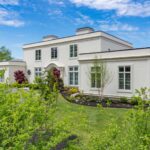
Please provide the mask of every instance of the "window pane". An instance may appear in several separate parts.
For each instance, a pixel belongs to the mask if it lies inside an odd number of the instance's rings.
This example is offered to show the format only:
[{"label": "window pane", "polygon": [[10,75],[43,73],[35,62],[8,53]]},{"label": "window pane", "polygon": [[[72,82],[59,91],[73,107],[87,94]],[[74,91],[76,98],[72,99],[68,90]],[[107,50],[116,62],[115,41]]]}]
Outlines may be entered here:
[{"label": "window pane", "polygon": [[55,47],[56,48],[51,48],[51,57],[52,59],[56,59],[57,57],[57,48]]},{"label": "window pane", "polygon": [[130,73],[126,73],[125,76],[125,89],[130,90],[131,86],[130,88],[131,84],[130,86],[131,82],[130,84],[131,77]]},{"label": "window pane", "polygon": [[123,79],[119,79],[119,89],[124,89],[124,80]]},{"label": "window pane", "polygon": [[72,85],[73,85],[73,72],[69,73],[69,84]]},{"label": "window pane", "polygon": [[101,75],[102,74],[98,73],[97,72],[96,77],[97,88],[100,88],[101,86]]},{"label": "window pane", "polygon": [[78,72],[75,72],[75,85],[78,85]]},{"label": "window pane", "polygon": [[130,66],[126,66],[125,69],[126,72],[130,72],[131,70]]},{"label": "window pane", "polygon": [[119,72],[124,72],[124,67],[119,67]]},{"label": "window pane", "polygon": [[93,73],[91,73],[91,86],[92,88],[96,87],[95,76],[95,74]]},{"label": "window pane", "polygon": [[73,71],[73,67],[69,67],[69,71]]},{"label": "window pane", "polygon": [[78,71],[78,67],[74,67],[74,70],[77,71]]}]

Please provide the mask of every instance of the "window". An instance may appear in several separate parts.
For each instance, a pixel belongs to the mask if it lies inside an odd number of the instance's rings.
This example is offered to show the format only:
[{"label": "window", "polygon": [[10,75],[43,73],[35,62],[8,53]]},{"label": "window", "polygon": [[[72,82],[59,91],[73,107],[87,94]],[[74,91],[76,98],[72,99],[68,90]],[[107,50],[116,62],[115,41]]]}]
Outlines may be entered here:
[{"label": "window", "polygon": [[119,69],[119,89],[122,90],[131,90],[131,66],[120,66]]},{"label": "window", "polygon": [[35,69],[35,75],[36,77],[40,77],[42,74],[42,68],[38,67],[36,68]]},{"label": "window", "polygon": [[36,50],[35,53],[35,60],[41,60],[41,50]]},{"label": "window", "polygon": [[70,57],[77,57],[78,53],[78,51],[77,44],[73,44],[75,45],[70,45]]},{"label": "window", "polygon": [[69,85],[78,85],[78,67],[76,66],[72,66],[74,67],[69,67]]},{"label": "window", "polygon": [[51,48],[51,59],[57,59],[57,47],[53,48]]},{"label": "window", "polygon": [[101,86],[101,78],[100,67],[91,67],[91,87],[94,88],[100,88]]}]

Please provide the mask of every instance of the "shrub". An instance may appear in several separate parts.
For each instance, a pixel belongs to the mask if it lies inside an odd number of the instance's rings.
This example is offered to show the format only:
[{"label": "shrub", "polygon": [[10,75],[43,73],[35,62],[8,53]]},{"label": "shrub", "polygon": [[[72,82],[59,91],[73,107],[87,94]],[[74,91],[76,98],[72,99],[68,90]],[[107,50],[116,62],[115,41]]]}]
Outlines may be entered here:
[{"label": "shrub", "polygon": [[[143,102],[142,100],[140,104],[135,108],[137,109],[131,109],[126,115],[123,119],[121,124],[119,125],[117,125],[117,121],[119,120],[112,120],[112,121],[107,128],[103,134],[98,133],[96,134],[91,135],[91,141],[89,142],[89,146],[88,146],[90,150],[107,150],[105,149],[114,150],[135,150],[133,149],[142,150],[149,150],[150,148],[150,108],[144,108],[142,103]],[[141,97],[138,98],[141,99]]]},{"label": "shrub", "polygon": [[69,89],[69,94],[71,94],[69,95],[74,94],[79,92],[78,88],[74,87],[73,87]]},{"label": "shrub", "polygon": [[126,97],[121,97],[120,100],[122,103],[128,103],[128,98]]},{"label": "shrub", "polygon": [[141,98],[137,96],[133,96],[130,100],[129,102],[133,105],[138,105],[138,101],[142,99]]},{"label": "shrub", "polygon": [[24,72],[20,70],[14,72],[15,81],[19,84],[27,83],[28,82],[26,77],[25,76]]}]

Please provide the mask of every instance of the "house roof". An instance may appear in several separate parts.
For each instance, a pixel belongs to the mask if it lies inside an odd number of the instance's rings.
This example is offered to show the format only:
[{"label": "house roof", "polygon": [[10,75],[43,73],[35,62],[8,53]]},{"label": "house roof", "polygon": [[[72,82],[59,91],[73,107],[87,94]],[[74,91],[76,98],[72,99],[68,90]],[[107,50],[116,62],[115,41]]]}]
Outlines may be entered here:
[{"label": "house roof", "polygon": [[121,50],[109,51],[99,52],[87,53],[83,53],[79,54],[79,61],[88,61],[96,59],[94,58],[96,57],[100,59],[120,59],[133,58],[131,59],[136,58],[143,58],[150,57],[150,47],[145,47],[147,48],[143,48],[127,49]]}]

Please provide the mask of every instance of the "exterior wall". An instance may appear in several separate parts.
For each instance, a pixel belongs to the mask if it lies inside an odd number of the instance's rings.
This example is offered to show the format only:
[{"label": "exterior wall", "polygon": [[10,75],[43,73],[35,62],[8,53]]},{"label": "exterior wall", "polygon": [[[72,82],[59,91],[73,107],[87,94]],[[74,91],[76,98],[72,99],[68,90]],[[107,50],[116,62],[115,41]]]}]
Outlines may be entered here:
[{"label": "exterior wall", "polygon": [[20,70],[24,72],[26,75],[26,63],[22,61],[18,62],[20,61],[9,61],[7,62],[0,62],[0,70],[5,69],[4,80],[4,82],[9,81],[7,82],[11,83],[15,82],[14,73],[15,71]]},{"label": "exterior wall", "polygon": [[6,66],[0,66],[0,70],[1,70],[5,69],[4,80],[5,83],[6,81],[9,77],[9,68]]},{"label": "exterior wall", "polygon": [[[83,53],[95,51],[100,51],[100,38],[93,38],[91,39],[78,41],[72,42],[63,43],[59,44],[54,44],[52,45],[39,47],[27,49],[24,50],[24,61],[26,62],[27,66],[28,69],[31,70],[31,74],[32,75],[28,76],[30,82],[33,82],[35,78],[34,75],[34,71],[35,67],[40,67],[44,69],[45,68],[50,64],[53,63],[58,63],[62,65],[60,66],[64,66],[64,81],[65,85],[68,85],[68,67],[71,66],[79,66],[78,57],[76,58],[71,58],[69,57],[70,49],[70,45],[75,44],[79,45],[78,46],[78,54],[81,53]],[[51,48],[53,47],[57,47],[58,51],[58,58],[55,60],[51,59]],[[36,61],[35,58],[35,51],[40,49],[42,53],[42,60],[40,61]]]},{"label": "exterior wall", "polygon": [[[130,97],[134,94],[135,90],[135,89],[139,89],[142,87],[150,87],[150,58],[143,58],[141,59],[135,59],[113,60],[106,61],[108,69],[110,70],[112,77],[111,81],[106,87],[104,91],[104,95],[109,96],[125,96]],[[84,92],[84,93],[93,94],[98,94],[98,92],[96,89],[92,89],[90,83],[90,78],[89,80],[90,73],[90,69],[92,65],[92,62],[84,61],[82,61],[80,67],[80,76],[81,80],[80,85],[80,90]],[[118,90],[118,83],[119,85],[118,78],[118,68],[119,66],[123,66],[125,65],[129,65],[132,67],[131,74],[131,90],[130,92]]]},{"label": "exterior wall", "polygon": [[25,75],[26,73],[26,68],[23,66],[9,66],[9,81],[10,83],[14,83],[15,82],[14,73],[16,71],[20,70],[24,72]]},{"label": "exterior wall", "polygon": [[120,50],[132,48],[124,44],[119,43],[115,41],[111,40],[107,38],[102,37],[101,40],[101,51],[108,51],[110,48],[111,51],[116,50]]}]

